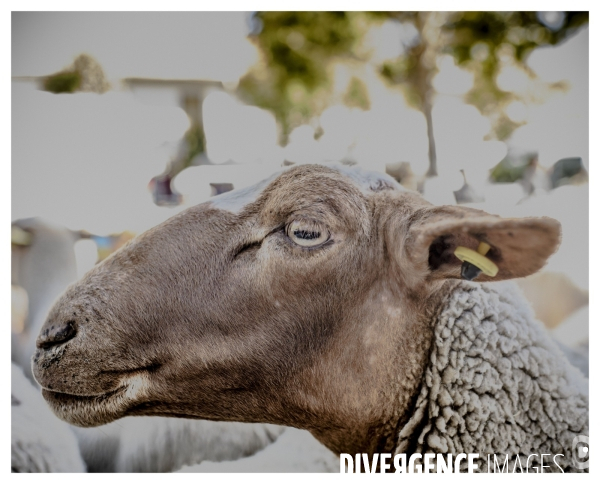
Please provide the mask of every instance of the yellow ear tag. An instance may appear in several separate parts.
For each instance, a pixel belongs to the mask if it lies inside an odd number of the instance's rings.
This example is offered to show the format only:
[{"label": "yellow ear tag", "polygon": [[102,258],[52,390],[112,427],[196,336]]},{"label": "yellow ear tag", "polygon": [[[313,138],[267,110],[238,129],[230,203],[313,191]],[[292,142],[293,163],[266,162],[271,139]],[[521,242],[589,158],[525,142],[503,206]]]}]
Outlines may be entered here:
[{"label": "yellow ear tag", "polygon": [[491,277],[495,277],[499,270],[496,264],[484,256],[489,251],[490,247],[487,243],[481,241],[477,250],[477,251],[458,245],[454,252],[455,256],[462,261],[466,261],[480,269],[484,274]]}]

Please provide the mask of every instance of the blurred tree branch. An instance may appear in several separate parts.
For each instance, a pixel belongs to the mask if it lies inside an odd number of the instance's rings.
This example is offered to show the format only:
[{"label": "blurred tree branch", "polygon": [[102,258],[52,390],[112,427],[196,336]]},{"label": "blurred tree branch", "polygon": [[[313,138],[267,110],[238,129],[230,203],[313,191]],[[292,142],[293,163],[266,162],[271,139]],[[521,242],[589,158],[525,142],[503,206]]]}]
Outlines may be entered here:
[{"label": "blurred tree branch", "polygon": [[[241,79],[237,94],[249,103],[268,109],[274,113],[282,129],[281,140],[284,144],[291,130],[324,110],[330,100],[331,90],[330,64],[337,59],[352,59],[364,62],[370,61],[359,46],[370,28],[376,24],[389,20],[405,25],[410,24],[416,29],[417,37],[401,47],[404,54],[379,66],[379,72],[391,85],[402,87],[408,103],[423,112],[427,125],[429,166],[426,176],[437,176],[437,157],[432,115],[434,88],[431,82],[438,71],[438,61],[441,55],[451,55],[458,66],[474,73],[474,86],[465,96],[465,101],[475,106],[492,121],[495,138],[506,139],[518,125],[507,116],[504,110],[509,102],[519,97],[514,93],[502,90],[498,85],[497,78],[502,67],[508,64],[516,66],[532,77],[525,63],[528,54],[537,47],[556,44],[571,36],[582,26],[589,22],[589,12],[259,12],[254,15],[255,30],[251,36],[262,54],[262,61]],[[347,104],[368,108],[368,97],[365,90],[355,83],[351,95],[343,100]]]},{"label": "blurred tree branch", "polygon": [[562,22],[552,25],[545,19],[551,12],[456,12],[451,14],[443,27],[447,39],[443,50],[454,57],[458,65],[475,73],[475,84],[466,97],[467,102],[476,106],[482,114],[492,118],[498,140],[506,139],[517,126],[499,107],[503,107],[510,101],[516,98],[515,94],[501,89],[498,85],[497,78],[503,64],[513,64],[528,72],[526,60],[529,53],[535,48],[548,45],[554,45],[573,35],[579,28],[589,22],[589,12],[554,12],[557,16],[563,15]]},{"label": "blurred tree branch", "polygon": [[553,25],[545,19],[545,13],[524,12],[379,12],[374,14],[379,17],[383,16],[402,23],[411,22],[419,33],[418,40],[397,60],[382,64],[381,74],[393,84],[401,84],[407,94],[408,101],[422,111],[426,118],[429,143],[429,167],[426,176],[437,176],[436,153],[431,114],[431,100],[434,93],[431,81],[437,70],[436,62],[439,55],[448,54],[453,55],[457,65],[474,73],[474,87],[466,94],[465,101],[477,107],[482,114],[491,118],[497,139],[506,139],[518,125],[509,119],[503,108],[516,97],[514,93],[506,92],[498,86],[497,77],[503,63],[512,63],[525,70],[527,54],[537,47],[555,44],[574,34],[580,27],[589,21],[588,12],[573,12],[555,13],[563,16],[562,21]]},{"label": "blurred tree branch", "polygon": [[[238,91],[240,97],[250,103],[267,109],[274,113],[282,129],[281,140],[284,144],[292,128],[307,121],[326,107],[331,90],[330,64],[333,60],[342,58],[357,59],[356,45],[369,27],[363,12],[258,12],[254,15],[255,31],[250,36],[262,53],[262,61],[240,80]],[[355,85],[356,96],[365,95]]]}]

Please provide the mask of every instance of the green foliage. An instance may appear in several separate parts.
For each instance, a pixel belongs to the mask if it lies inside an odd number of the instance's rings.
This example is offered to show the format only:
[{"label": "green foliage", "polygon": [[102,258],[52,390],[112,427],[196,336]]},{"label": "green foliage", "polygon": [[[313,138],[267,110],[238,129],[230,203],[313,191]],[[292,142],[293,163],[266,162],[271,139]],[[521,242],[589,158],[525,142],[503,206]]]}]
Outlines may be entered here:
[{"label": "green foliage", "polygon": [[180,153],[177,158],[173,159],[168,166],[167,173],[170,180],[174,178],[185,169],[199,162],[195,158],[206,151],[206,141],[204,131],[202,127],[198,121],[191,120],[191,125],[184,135],[184,148]]},{"label": "green foliage", "polygon": [[565,12],[562,25],[550,26],[543,22],[537,12],[452,12],[443,26],[444,44],[442,52],[450,54],[454,57],[458,65],[472,71],[475,76],[474,88],[465,96],[467,102],[476,106],[483,114],[491,117],[494,122],[497,139],[506,139],[518,125],[507,118],[502,109],[507,103],[516,98],[515,93],[507,92],[499,88],[496,80],[503,62],[511,62],[524,68],[527,55],[535,48],[547,45],[555,45],[573,34],[583,25],[589,22],[589,12]]},{"label": "green foliage", "polygon": [[505,43],[511,45],[514,49],[514,56],[517,61],[524,62],[527,53],[536,47],[546,45],[554,45],[571,35],[580,27],[589,22],[589,12],[565,12],[565,17],[562,25],[554,29],[542,22],[536,12],[453,12],[442,29],[450,35],[446,51],[454,55],[460,65],[473,59],[472,47],[479,42],[484,42],[489,49],[490,53],[486,68],[491,69],[498,62],[497,53],[498,49]]},{"label": "green foliage", "polygon": [[61,93],[72,93],[78,90],[81,83],[81,75],[76,71],[65,71],[67,72],[62,72],[46,77],[43,82],[43,89],[56,94]]},{"label": "green foliage", "polygon": [[558,160],[553,166],[550,173],[550,181],[553,189],[566,184],[575,184],[588,182],[588,175],[586,170],[580,157],[571,157]]},{"label": "green foliage", "polygon": [[395,60],[384,62],[380,68],[380,73],[384,78],[388,80],[391,85],[398,85],[403,87],[405,97],[409,105],[418,109],[422,109],[423,101],[420,91],[419,86],[415,85],[417,82],[417,74],[418,60],[417,56],[409,54],[399,57]]},{"label": "green foliage", "polygon": [[[525,59],[535,47],[557,44],[572,35],[582,26],[589,22],[589,12],[564,12],[564,17],[553,25],[536,12],[257,12],[254,17],[257,27],[252,37],[262,54],[262,62],[241,79],[238,89],[240,97],[250,103],[267,109],[274,113],[282,129],[281,141],[285,142],[290,131],[296,126],[307,122],[326,108],[331,99],[331,67],[334,61],[348,58],[358,62],[368,60],[361,51],[361,43],[369,27],[387,20],[413,24],[419,36],[410,45],[406,45],[404,54],[379,66],[379,73],[393,86],[399,86],[403,91],[408,103],[424,113],[428,128],[430,167],[427,175],[436,175],[436,153],[431,112],[433,91],[432,80],[437,71],[437,61],[444,53],[453,56],[459,66],[474,73],[474,85],[464,98],[492,121],[494,132],[489,134],[500,140],[507,139],[519,124],[511,120],[504,111],[508,103],[518,98],[518,94],[502,90],[497,83],[498,74],[504,64],[513,64],[527,71]],[[343,98],[347,105],[369,110],[368,90],[358,78],[353,78]],[[521,168],[502,165],[497,176],[504,181],[521,176]]]},{"label": "green foliage", "polygon": [[[556,44],[573,34],[583,25],[589,22],[589,12],[565,12],[562,24],[551,28],[542,21],[536,12],[451,12],[447,13],[439,34],[438,45],[429,44],[423,33],[427,12],[382,12],[377,14],[403,22],[412,22],[420,32],[420,40],[407,51],[405,55],[381,66],[381,75],[394,85],[402,85],[409,103],[423,110],[423,93],[430,93],[431,87],[428,82],[437,70],[434,65],[423,65],[423,49],[436,49],[435,55],[448,54],[453,56],[458,65],[473,72],[475,76],[474,86],[464,99],[493,120],[496,138],[502,140],[508,138],[514,129],[519,126],[505,115],[503,107],[516,97],[514,93],[503,91],[497,84],[497,77],[503,62],[513,62],[523,68],[527,55],[536,47]],[[419,68],[430,71],[423,75],[419,75]]]},{"label": "green foliage", "polygon": [[355,77],[352,77],[349,84],[348,88],[344,97],[344,104],[350,107],[355,107],[360,108],[367,111],[370,107],[370,102],[368,92],[366,87],[364,83],[359,79]]},{"label": "green foliage", "polygon": [[[270,110],[274,113],[283,130],[282,137],[284,142],[292,128],[305,122],[325,108],[331,90],[330,79],[330,66],[334,59],[357,57],[354,51],[357,42],[365,32],[364,14],[357,12],[257,12],[254,17],[259,29],[252,37],[263,55],[263,63],[252,70],[241,79],[238,89],[239,95],[248,102]],[[366,88],[361,94],[361,87],[355,83],[348,96],[353,104],[363,106],[368,104],[365,98]]]},{"label": "green foliage", "polygon": [[79,54],[71,65],[61,71],[44,78],[42,88],[47,91],[55,93],[73,93],[77,91],[103,93],[110,89],[110,85],[106,79],[102,67],[93,57],[88,54]]},{"label": "green foliage", "polygon": [[497,183],[512,183],[521,179],[524,175],[528,166],[528,160],[520,160],[517,162],[506,157],[493,168],[490,173],[490,179]]},{"label": "green foliage", "polygon": [[356,37],[350,22],[351,13],[339,12],[262,12],[255,15],[262,23],[262,30],[257,36],[258,44],[267,54],[269,61],[276,70],[276,84],[282,87],[292,80],[299,82],[311,91],[327,80],[326,63],[333,56],[341,56],[351,51]]},{"label": "green foliage", "polygon": [[181,171],[191,165],[192,161],[196,156],[205,152],[205,137],[203,129],[198,123],[194,122],[185,134],[184,137],[187,147],[185,158],[181,163]]}]

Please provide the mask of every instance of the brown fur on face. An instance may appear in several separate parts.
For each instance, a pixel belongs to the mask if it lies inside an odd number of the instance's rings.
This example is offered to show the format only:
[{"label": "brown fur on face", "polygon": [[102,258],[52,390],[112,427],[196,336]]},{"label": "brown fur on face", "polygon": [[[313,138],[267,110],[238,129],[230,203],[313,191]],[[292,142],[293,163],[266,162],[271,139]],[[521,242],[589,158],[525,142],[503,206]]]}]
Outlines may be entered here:
[{"label": "brown fur on face", "polygon": [[[479,239],[491,244],[490,256],[500,267],[498,279],[523,276],[539,269],[558,244],[559,224],[548,219],[504,220],[478,211],[455,207],[433,207],[416,194],[401,191],[386,177],[366,184],[346,176],[342,170],[314,165],[294,167],[275,178],[260,194],[237,213],[221,209],[216,202],[195,206],[145,233],[93,269],[62,296],[51,311],[39,338],[32,368],[47,400],[59,417],[80,426],[99,425],[126,415],[157,415],[284,424],[308,429],[335,452],[378,452],[391,449],[399,426],[405,422],[414,403],[429,353],[432,320],[459,274],[460,261],[451,254],[456,244],[476,248]],[[299,220],[330,234],[329,240],[316,247],[301,247],[291,239],[286,227]],[[60,344],[49,345],[49,337],[68,323],[76,328],[76,336]]]}]

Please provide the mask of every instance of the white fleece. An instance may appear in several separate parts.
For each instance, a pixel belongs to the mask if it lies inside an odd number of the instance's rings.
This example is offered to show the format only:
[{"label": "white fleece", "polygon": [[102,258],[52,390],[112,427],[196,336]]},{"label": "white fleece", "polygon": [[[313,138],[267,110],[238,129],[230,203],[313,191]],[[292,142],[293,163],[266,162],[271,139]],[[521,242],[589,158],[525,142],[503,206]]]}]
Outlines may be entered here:
[{"label": "white fleece", "polygon": [[[579,370],[572,366],[540,323],[536,321],[531,309],[513,283],[482,284],[463,282],[450,295],[435,323],[433,345],[429,364],[425,372],[422,387],[411,419],[400,431],[396,453],[479,453],[479,470],[487,471],[487,454],[509,455],[510,469],[515,465],[517,456],[524,467],[529,454],[565,454],[556,460],[566,473],[578,471],[572,464],[572,440],[579,435],[589,436],[589,398],[588,381]],[[539,465],[539,459],[531,458],[529,466]],[[559,467],[552,465],[549,471],[560,472]]]},{"label": "white fleece", "polygon": [[282,472],[307,473],[322,472],[339,472],[339,457],[320,443],[307,431],[289,427],[285,429],[276,441],[254,455],[234,461],[215,462],[205,461],[195,466],[183,467],[179,472],[187,473],[196,472],[213,473],[230,472],[234,473],[243,472],[259,472],[263,473]]},{"label": "white fleece", "polygon": [[81,457],[76,438],[68,424],[60,420],[51,412],[39,391],[33,387],[20,368],[12,362],[11,368],[11,468],[12,472],[28,473],[33,472],[85,472],[85,466]]}]

